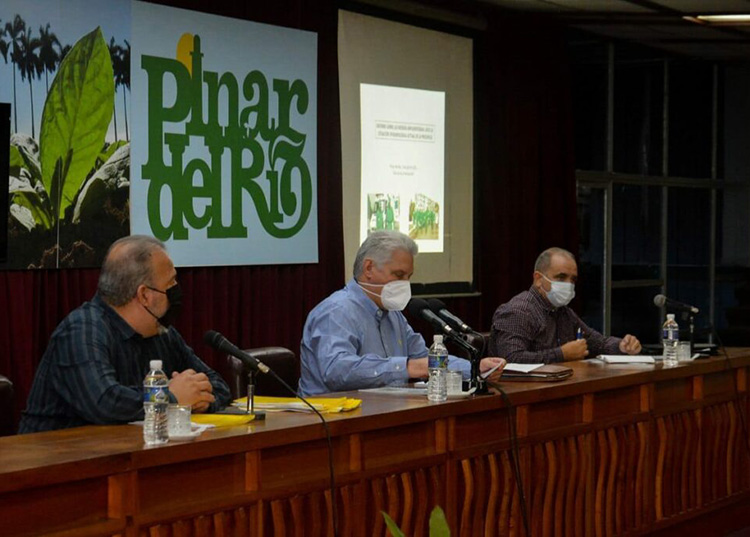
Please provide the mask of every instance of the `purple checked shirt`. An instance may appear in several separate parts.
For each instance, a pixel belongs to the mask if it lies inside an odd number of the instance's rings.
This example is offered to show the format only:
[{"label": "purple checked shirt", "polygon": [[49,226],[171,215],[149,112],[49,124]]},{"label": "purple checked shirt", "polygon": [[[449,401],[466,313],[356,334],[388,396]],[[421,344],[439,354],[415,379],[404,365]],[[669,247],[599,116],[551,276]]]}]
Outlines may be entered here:
[{"label": "purple checked shirt", "polygon": [[583,336],[587,341],[589,357],[595,357],[600,354],[622,354],[619,348],[620,338],[604,336],[588,326],[568,307],[555,308],[533,287],[517,295],[508,302],[498,307],[494,314],[489,345],[489,355],[504,357],[510,362],[521,363],[551,363],[563,361],[562,345],[576,339],[576,332],[580,328]]}]

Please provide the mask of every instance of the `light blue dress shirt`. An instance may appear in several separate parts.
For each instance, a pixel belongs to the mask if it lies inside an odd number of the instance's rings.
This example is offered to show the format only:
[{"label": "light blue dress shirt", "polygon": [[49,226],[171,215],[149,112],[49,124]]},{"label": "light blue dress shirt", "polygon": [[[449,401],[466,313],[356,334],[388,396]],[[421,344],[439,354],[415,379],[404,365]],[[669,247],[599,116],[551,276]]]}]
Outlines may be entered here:
[{"label": "light blue dress shirt", "polygon": [[[423,337],[413,331],[401,311],[384,311],[379,308],[352,278],[344,288],[334,293],[317,305],[309,314],[304,327],[301,345],[301,375],[299,387],[301,395],[309,395],[406,383],[408,379],[407,364],[408,359],[426,357],[428,353]],[[462,371],[464,379],[470,376],[470,364],[466,359],[450,356],[449,369]]]}]

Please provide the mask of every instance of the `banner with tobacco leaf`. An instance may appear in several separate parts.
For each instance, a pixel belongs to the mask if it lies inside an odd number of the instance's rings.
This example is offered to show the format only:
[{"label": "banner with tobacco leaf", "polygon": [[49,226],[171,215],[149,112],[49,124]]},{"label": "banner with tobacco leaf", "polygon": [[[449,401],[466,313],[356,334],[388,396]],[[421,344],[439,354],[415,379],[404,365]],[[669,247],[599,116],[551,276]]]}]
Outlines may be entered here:
[{"label": "banner with tobacco leaf", "polygon": [[0,79],[0,101],[11,103],[11,125],[8,224],[8,268],[36,268],[97,266],[110,243],[129,232],[129,202],[130,134],[128,125],[130,44],[130,2],[118,0],[106,3],[106,10],[93,9],[95,2],[80,0],[61,1],[55,0],[4,0],[0,5]]},{"label": "banner with tobacco leaf", "polygon": [[166,241],[176,265],[211,265],[317,262],[316,143],[317,42],[315,34],[124,0],[4,0],[0,8],[0,100],[12,105],[9,183],[8,260],[4,269],[98,266],[111,242],[130,233],[150,234]]}]

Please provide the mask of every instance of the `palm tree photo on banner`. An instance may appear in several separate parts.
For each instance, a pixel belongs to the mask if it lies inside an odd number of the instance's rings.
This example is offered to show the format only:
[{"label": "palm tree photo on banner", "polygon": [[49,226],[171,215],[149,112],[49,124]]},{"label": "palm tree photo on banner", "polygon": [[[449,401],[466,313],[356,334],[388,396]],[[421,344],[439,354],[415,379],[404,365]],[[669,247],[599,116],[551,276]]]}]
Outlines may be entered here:
[{"label": "palm tree photo on banner", "polygon": [[108,246],[119,237],[129,234],[130,141],[128,107],[130,88],[130,0],[114,0],[103,4],[94,0],[4,0],[0,7],[0,101],[11,103],[11,125],[8,230],[8,261],[1,268],[16,269],[99,266]]}]

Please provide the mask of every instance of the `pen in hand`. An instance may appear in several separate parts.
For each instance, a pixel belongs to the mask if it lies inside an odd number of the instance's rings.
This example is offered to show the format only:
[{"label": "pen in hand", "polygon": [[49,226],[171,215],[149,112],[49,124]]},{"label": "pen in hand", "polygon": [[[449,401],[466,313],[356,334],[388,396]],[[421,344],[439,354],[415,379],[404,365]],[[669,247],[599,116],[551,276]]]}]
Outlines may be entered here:
[{"label": "pen in hand", "polygon": [[582,330],[580,327],[577,329],[576,336],[576,340],[578,340],[583,339],[583,335]]}]

